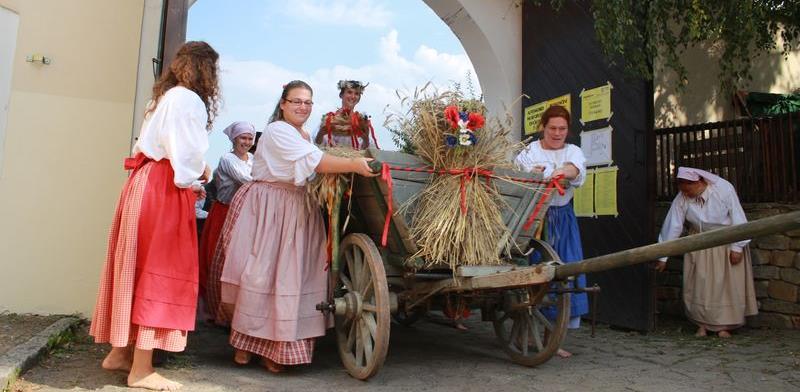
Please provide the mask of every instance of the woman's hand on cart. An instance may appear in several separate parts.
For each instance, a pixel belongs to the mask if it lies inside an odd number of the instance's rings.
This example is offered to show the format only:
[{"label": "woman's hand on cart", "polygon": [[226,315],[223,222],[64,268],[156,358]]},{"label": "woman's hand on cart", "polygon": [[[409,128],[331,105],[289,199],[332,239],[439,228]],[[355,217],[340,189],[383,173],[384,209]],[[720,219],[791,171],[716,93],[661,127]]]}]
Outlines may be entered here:
[{"label": "woman's hand on cart", "polygon": [[381,173],[381,163],[371,158],[352,158],[353,162],[353,172],[362,176],[367,177],[375,177]]}]

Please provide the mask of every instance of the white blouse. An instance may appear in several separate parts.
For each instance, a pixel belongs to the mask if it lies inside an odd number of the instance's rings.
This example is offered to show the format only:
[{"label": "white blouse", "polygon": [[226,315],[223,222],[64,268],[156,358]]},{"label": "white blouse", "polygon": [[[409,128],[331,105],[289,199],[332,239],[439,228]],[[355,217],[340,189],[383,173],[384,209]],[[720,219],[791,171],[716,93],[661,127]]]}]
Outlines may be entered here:
[{"label": "white blouse", "polygon": [[241,159],[232,152],[228,152],[221,157],[217,168],[214,173],[217,193],[216,194],[216,200],[229,205],[234,195],[241,185],[252,180],[253,154],[248,152],[246,162]]},{"label": "white blouse", "polygon": [[570,181],[570,187],[567,188],[563,196],[556,191],[553,192],[550,199],[552,206],[562,206],[568,204],[572,198],[574,193],[574,187],[580,187],[584,182],[586,177],[585,156],[580,148],[571,144],[566,144],[562,149],[556,150],[550,150],[542,148],[541,142],[537,140],[529,144],[516,158],[514,163],[521,170],[528,172],[533,171],[534,167],[539,166],[544,167],[544,178],[550,178],[555,170],[563,167],[569,163],[573,164],[578,170],[578,176],[574,179]]},{"label": "white blouse", "polygon": [[299,186],[305,185],[308,179],[315,174],[315,170],[323,156],[323,152],[309,140],[305,139],[293,126],[283,121],[276,121],[268,125],[260,139],[254,157],[252,176],[254,181],[280,182],[289,183]]},{"label": "white blouse", "polygon": [[208,138],[206,127],[208,117],[204,103],[196,93],[184,87],[177,86],[168,90],[161,98],[156,108],[144,120],[139,137],[132,151],[134,155],[140,152],[154,160],[168,159],[174,171],[174,182],[177,187],[184,188],[188,187],[203,174],[206,164],[203,156],[209,147]]},{"label": "white blouse", "polygon": [[[735,225],[747,222],[746,216],[739,201],[734,186],[722,178],[713,183],[709,182],[705,191],[698,198],[688,198],[682,193],[678,193],[673,202],[663,224],[659,237],[659,242],[677,239],[681,234],[686,220],[692,225],[694,230],[702,232],[725,226]],[[750,240],[744,240],[731,244],[731,250],[739,252],[748,244]],[[661,261],[667,261],[665,256]]]}]

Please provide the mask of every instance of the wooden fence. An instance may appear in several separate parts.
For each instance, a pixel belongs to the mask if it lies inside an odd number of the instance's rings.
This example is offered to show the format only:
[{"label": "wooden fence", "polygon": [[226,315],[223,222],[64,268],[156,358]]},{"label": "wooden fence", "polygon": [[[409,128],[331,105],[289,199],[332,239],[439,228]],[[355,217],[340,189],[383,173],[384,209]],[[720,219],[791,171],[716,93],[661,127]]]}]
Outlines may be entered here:
[{"label": "wooden fence", "polygon": [[655,173],[657,184],[657,199],[664,201],[672,200],[677,192],[675,181],[677,166],[687,166],[708,170],[728,180],[736,187],[740,200],[744,202],[778,202],[795,203],[800,201],[798,159],[800,155],[800,111],[776,116],[691,125],[680,127],[656,129],[656,162]]}]

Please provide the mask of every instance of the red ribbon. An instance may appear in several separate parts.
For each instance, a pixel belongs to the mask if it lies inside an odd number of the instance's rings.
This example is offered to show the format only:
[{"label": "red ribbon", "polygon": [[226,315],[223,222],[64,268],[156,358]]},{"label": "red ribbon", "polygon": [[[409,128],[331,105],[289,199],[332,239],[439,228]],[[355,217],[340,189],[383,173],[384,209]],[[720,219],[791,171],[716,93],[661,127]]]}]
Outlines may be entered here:
[{"label": "red ribbon", "polygon": [[141,152],[132,157],[128,157],[124,159],[124,163],[123,165],[125,170],[133,170],[137,169],[142,166],[151,159],[146,156]]},{"label": "red ribbon", "polygon": [[328,143],[331,147],[335,145],[335,143],[332,136],[332,131],[331,124],[334,113],[330,112],[326,114],[326,117],[325,124],[328,137]]},{"label": "red ribbon", "polygon": [[360,125],[358,112],[354,111],[350,115],[350,124],[351,130],[350,134],[351,138],[351,142],[352,148],[356,150],[360,149],[360,139],[363,135]]},{"label": "red ribbon", "polygon": [[[495,174],[490,170],[473,167],[458,169],[436,170],[425,167],[402,167],[392,166],[386,163],[382,163],[380,178],[387,184],[387,211],[381,241],[381,246],[386,247],[391,218],[393,215],[393,183],[391,174],[391,170],[411,172],[420,172],[453,175],[461,175],[460,192],[460,205],[462,214],[466,214],[467,210],[466,199],[466,182],[478,176],[484,176],[489,186],[490,180]],[[529,230],[539,212],[549,198],[553,189],[556,189],[560,195],[564,195],[565,191],[559,182],[563,177],[563,175],[559,175],[547,181],[531,179],[517,178],[508,178],[512,181],[526,183],[546,184],[545,194],[539,199],[533,212],[523,227],[524,230]]]},{"label": "red ribbon", "polygon": [[375,131],[372,124],[371,125],[371,121],[368,117],[366,120],[372,137],[375,144],[375,148],[378,149],[380,149],[375,135]]},{"label": "red ribbon", "polygon": [[391,168],[389,164],[383,162],[381,170],[381,179],[386,182],[388,191],[387,210],[383,231],[381,239],[381,246],[385,247],[387,244],[388,234],[391,218],[393,214],[393,183],[391,175]]},{"label": "red ribbon", "polygon": [[525,231],[529,230],[536,218],[539,212],[550,196],[553,188],[557,189],[560,195],[564,195],[565,191],[561,185],[558,181],[565,177],[562,175],[558,175],[550,180],[546,187],[544,195],[538,201],[533,212],[529,217],[523,227]]}]

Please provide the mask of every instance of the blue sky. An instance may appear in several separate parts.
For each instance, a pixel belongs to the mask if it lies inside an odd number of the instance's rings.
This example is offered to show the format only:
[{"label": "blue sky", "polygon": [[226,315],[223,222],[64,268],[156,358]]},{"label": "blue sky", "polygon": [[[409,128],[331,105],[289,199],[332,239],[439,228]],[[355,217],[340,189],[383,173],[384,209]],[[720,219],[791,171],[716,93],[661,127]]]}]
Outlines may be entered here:
[{"label": "blue sky", "polygon": [[306,80],[314,89],[314,110],[306,127],[313,135],[318,128],[321,116],[336,109],[340,103],[335,83],[341,79],[355,79],[370,82],[357,109],[372,116],[381,148],[394,149],[389,133],[383,127],[384,111],[388,104],[395,111],[400,103],[394,91],[408,92],[430,81],[439,88],[447,88],[454,82],[466,83],[468,73],[478,93],[480,89],[471,64],[456,36],[421,0],[386,1],[378,0],[240,0],[235,1],[199,0],[189,10],[187,40],[206,40],[220,53],[221,81],[224,103],[211,137],[212,146],[207,155],[208,162],[215,166],[220,156],[230,148],[230,143],[219,131],[233,121],[250,121],[261,131],[278,99],[282,85],[293,79]]}]

